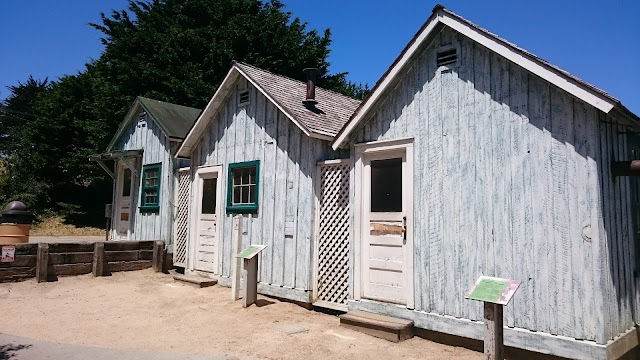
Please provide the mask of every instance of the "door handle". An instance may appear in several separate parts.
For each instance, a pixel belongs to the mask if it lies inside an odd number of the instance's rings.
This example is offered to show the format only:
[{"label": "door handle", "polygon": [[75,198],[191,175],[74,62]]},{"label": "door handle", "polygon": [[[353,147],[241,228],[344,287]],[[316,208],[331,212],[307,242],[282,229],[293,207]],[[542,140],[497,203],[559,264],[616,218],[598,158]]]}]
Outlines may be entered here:
[{"label": "door handle", "polygon": [[403,223],[402,227],[403,237],[403,243],[406,244],[407,237],[406,232],[407,234],[406,220],[407,220],[406,216],[403,216]]}]

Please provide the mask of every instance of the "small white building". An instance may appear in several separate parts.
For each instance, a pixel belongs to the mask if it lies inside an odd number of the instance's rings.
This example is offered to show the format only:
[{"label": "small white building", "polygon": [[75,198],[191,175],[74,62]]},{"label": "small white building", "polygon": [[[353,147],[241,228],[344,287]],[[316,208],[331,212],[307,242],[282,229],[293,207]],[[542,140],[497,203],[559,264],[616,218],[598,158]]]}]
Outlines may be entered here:
[{"label": "small white building", "polygon": [[483,339],[482,304],[463,298],[479,275],[516,279],[522,284],[505,311],[505,345],[575,359],[616,359],[638,345],[640,297],[638,278],[639,184],[636,171],[640,164],[629,161],[640,159],[639,118],[606,93],[437,5],[429,18],[354,113],[333,142],[333,150],[349,149],[351,154],[351,236],[348,309],[374,312],[413,320],[417,327],[474,339]]},{"label": "small white building", "polygon": [[173,242],[174,234],[173,227],[176,211],[174,190],[175,186],[177,168],[188,166],[188,160],[177,160],[174,156],[179,146],[198,116],[201,110],[142,97],[137,97],[105,151],[90,158],[99,163],[114,180],[111,218],[112,224],[109,236],[111,240],[162,240],[170,246]]},{"label": "small white building", "polygon": [[[330,142],[360,103],[356,100],[315,86],[315,100],[308,99],[305,83],[282,76],[245,64],[235,62],[219,88],[188,134],[178,151],[178,156],[191,158],[191,201],[186,272],[218,277],[220,283],[229,285],[235,254],[233,250],[234,233],[233,216],[240,213],[243,217],[242,247],[252,244],[268,245],[260,255],[259,292],[308,303],[313,302],[314,276],[313,266],[314,242],[318,225],[314,211],[319,189],[317,182],[322,171],[318,166],[319,161],[348,157],[347,151],[331,149]],[[345,209],[342,214],[346,242],[348,213]],[[345,185],[343,196],[345,206],[348,199]],[[348,173],[343,171],[345,184]]]}]

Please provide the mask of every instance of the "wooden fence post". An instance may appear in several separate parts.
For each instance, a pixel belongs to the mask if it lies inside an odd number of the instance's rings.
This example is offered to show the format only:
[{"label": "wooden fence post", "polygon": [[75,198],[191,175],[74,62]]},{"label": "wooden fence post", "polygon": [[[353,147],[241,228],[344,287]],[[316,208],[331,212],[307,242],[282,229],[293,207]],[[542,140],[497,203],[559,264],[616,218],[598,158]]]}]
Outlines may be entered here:
[{"label": "wooden fence post", "polygon": [[153,256],[152,267],[155,272],[162,272],[163,270],[163,265],[164,261],[163,257],[164,251],[164,242],[162,241],[155,241],[154,243],[153,252]]},{"label": "wooden fence post", "polygon": [[48,269],[49,247],[49,243],[39,243],[37,250],[36,277],[37,283],[48,282]]},{"label": "wooden fence post", "polygon": [[93,275],[97,277],[106,275],[106,268],[105,255],[104,242],[97,242],[94,244],[93,265],[92,271]]},{"label": "wooden fence post", "polygon": [[233,241],[232,252],[232,267],[232,300],[238,300],[240,297],[241,277],[242,271],[241,265],[243,260],[235,256],[241,251],[242,235],[243,230],[242,227],[242,221],[243,217],[240,215],[236,215],[234,218],[234,224],[235,232]]}]

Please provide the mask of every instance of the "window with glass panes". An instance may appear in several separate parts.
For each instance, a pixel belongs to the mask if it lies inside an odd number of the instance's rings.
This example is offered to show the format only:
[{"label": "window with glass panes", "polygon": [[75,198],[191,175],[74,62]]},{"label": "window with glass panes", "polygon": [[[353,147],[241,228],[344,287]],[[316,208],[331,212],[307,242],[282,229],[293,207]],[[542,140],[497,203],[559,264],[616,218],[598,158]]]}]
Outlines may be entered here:
[{"label": "window with glass panes", "polygon": [[154,164],[152,165],[145,165],[143,168],[141,202],[140,208],[141,212],[155,212],[159,211],[160,184],[161,174],[161,164]]},{"label": "window with glass panes", "polygon": [[257,212],[258,206],[259,161],[251,161],[249,162],[234,163],[229,165],[229,175],[227,199],[227,213],[250,213]]}]

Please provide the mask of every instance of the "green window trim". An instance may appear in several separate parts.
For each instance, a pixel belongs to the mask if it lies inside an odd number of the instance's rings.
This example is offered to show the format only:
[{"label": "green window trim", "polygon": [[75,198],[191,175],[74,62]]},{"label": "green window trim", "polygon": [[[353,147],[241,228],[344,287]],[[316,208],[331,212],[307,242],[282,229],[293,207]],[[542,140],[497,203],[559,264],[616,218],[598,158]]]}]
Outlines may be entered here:
[{"label": "green window trim", "polygon": [[[248,161],[229,164],[228,171],[227,196],[227,201],[226,212],[232,214],[253,213],[257,213],[259,205],[258,203],[259,199],[260,167],[260,163],[259,159],[254,161]],[[242,168],[255,168],[255,177],[254,175],[255,184],[249,184],[249,187],[254,186],[253,192],[249,191],[249,198],[253,193],[253,200],[248,203],[235,204],[233,196],[234,194],[234,170],[244,169]]]},{"label": "green window trim", "polygon": [[[143,165],[141,188],[141,197],[139,209],[141,213],[158,213],[160,208],[160,197],[161,193],[160,191],[161,181],[161,163],[156,164]],[[147,181],[148,173],[153,171],[157,171],[157,177],[154,177],[155,183],[151,185],[147,185]],[[148,198],[155,199],[155,201],[149,201]]]}]

